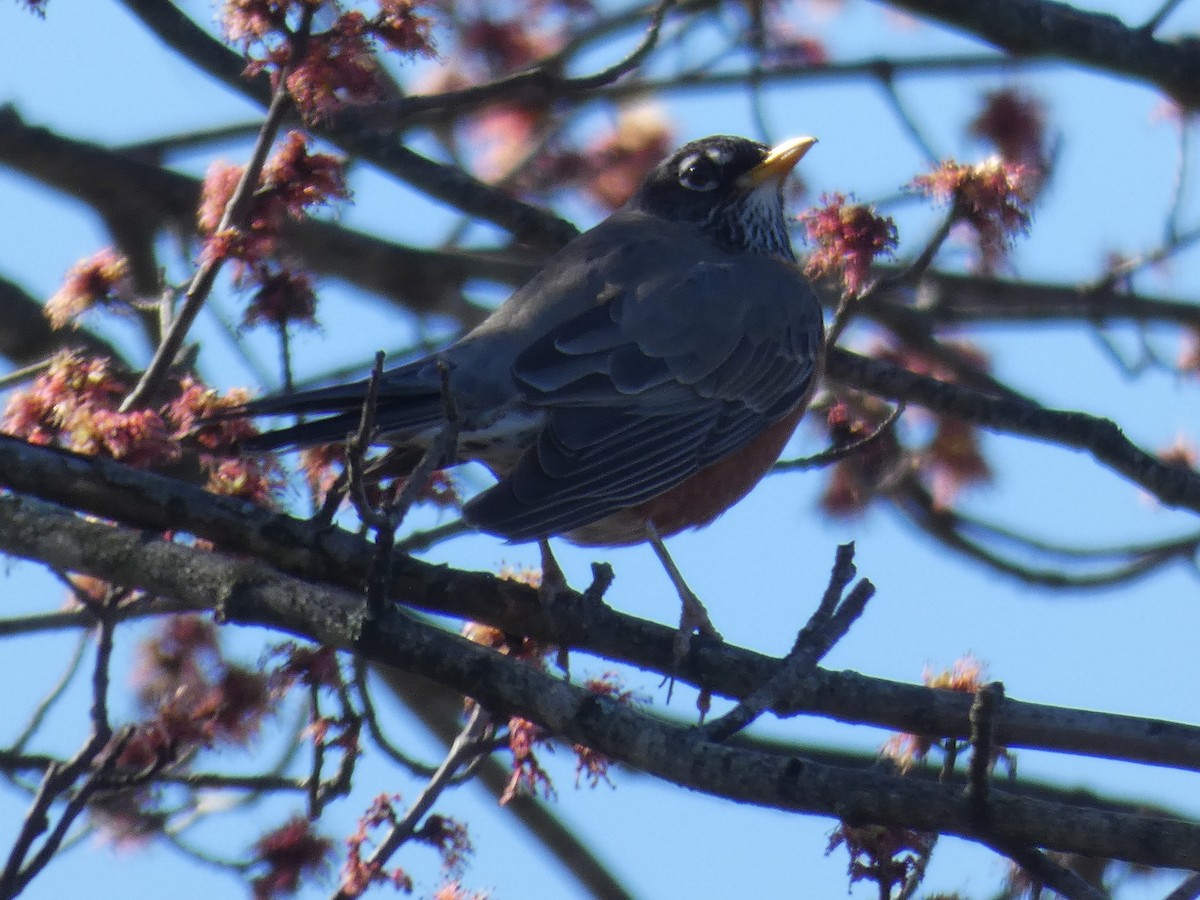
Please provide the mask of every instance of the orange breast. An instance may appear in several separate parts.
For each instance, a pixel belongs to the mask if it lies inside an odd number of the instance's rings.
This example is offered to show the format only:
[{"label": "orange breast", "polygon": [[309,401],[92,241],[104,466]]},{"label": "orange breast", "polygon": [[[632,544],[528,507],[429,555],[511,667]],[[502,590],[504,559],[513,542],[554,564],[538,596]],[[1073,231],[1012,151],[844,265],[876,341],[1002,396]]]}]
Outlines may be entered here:
[{"label": "orange breast", "polygon": [[570,533],[567,538],[576,544],[609,546],[636,543],[646,540],[645,522],[652,522],[661,537],[667,537],[685,529],[707,525],[746,495],[762,478],[778,458],[804,412],[807,404],[802,402],[794,411],[765,429],[741,449],[707,466],[673,488],[637,506],[613,514]]}]

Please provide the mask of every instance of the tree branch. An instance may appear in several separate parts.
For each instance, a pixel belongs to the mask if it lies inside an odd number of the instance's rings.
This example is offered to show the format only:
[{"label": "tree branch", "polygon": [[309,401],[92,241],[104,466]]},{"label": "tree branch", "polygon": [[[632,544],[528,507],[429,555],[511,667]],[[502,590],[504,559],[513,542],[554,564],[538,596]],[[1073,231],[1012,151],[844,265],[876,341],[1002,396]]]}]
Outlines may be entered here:
[{"label": "tree branch", "polygon": [[[36,447],[0,435],[0,483],[11,489],[151,530],[187,532],[300,577],[358,590],[375,550],[362,537],[334,528],[324,528],[227,497],[212,495],[195,486],[102,460]],[[578,613],[551,631],[534,588],[484,572],[455,571],[396,553],[388,597],[408,605],[482,622],[544,641],[561,640],[576,649],[619,660],[739,699],[771,678],[780,661],[746,650],[696,637],[690,657],[677,667],[672,654],[675,629],[620,613],[602,604],[573,604]],[[1006,746],[1036,748],[1200,770],[1200,728],[1156,720],[1061,708],[1006,699],[996,712],[996,741]],[[969,736],[970,698],[962,694],[818,668],[807,674],[775,712],[779,715],[813,714],[905,732],[962,738]],[[0,548],[37,556],[23,532],[25,517],[0,519]],[[89,532],[62,531],[56,540],[70,542],[80,554],[86,552]],[[16,516],[27,499],[6,498],[5,516]],[[76,528],[69,519],[59,524]]]},{"label": "tree branch", "polygon": [[[520,240],[551,249],[562,245],[578,233],[574,226],[546,211],[519,200],[468,175],[456,166],[435,162],[405,147],[393,133],[385,134],[359,120],[351,110],[313,129],[351,154],[366,159],[384,171],[467,214],[511,231]],[[242,76],[245,60],[204,31],[170,3],[159,0],[121,0],[153,34],[186,59],[252,101],[266,107],[270,101],[270,86],[265,78],[247,79]]]},{"label": "tree branch", "polygon": [[923,17],[932,18],[972,34],[1015,56],[1065,58],[1095,69],[1155,85],[1186,109],[1200,106],[1200,42],[1188,37],[1165,42],[1154,37],[1152,30],[1129,27],[1112,15],[1079,10],[1068,4],[1051,0],[880,0],[887,5],[901,8]]},{"label": "tree branch", "polygon": [[1200,868],[1200,826],[1184,822],[1034,801],[993,790],[988,800],[992,815],[984,834],[958,788],[864,771],[848,771],[797,758],[713,744],[699,730],[672,725],[615,701],[564,682],[516,660],[421,622],[395,607],[377,621],[363,621],[361,595],[283,575],[262,564],[146,537],[142,532],[79,519],[68,511],[42,502],[0,497],[0,537],[7,551],[178,599],[200,610],[213,607],[227,621],[268,626],[356,652],[371,660],[424,676],[471,697],[495,715],[519,715],[533,720],[567,741],[579,743],[669,781],[719,796],[782,810],[834,816],[851,823],[874,823],[1127,860],[1153,866]]},{"label": "tree branch", "polygon": [[1164,504],[1200,512],[1200,473],[1169,464],[1132,444],[1113,421],[1079,412],[1050,410],[1016,400],[992,397],[839,348],[831,348],[826,359],[826,377],[890,400],[915,403],[939,413],[964,420],[992,430],[1038,438],[1057,445],[1087,451],[1098,462],[1148,491]]}]

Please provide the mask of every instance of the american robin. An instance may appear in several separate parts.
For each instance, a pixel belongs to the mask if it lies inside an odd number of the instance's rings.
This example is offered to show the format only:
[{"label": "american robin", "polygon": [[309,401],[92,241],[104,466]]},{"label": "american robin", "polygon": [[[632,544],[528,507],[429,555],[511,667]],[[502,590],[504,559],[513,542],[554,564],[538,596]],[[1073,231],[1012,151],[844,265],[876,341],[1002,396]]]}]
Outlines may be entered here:
[{"label": "american robin", "polygon": [[[457,454],[443,465],[475,459],[490,467],[500,481],[467,503],[462,514],[473,526],[516,542],[560,536],[578,544],[611,546],[650,541],[685,600],[684,628],[712,626],[666,554],[661,538],[709,523],[748,493],[775,462],[802,415],[816,384],[823,352],[823,321],[817,298],[795,263],[782,204],[782,183],[816,139],[796,138],[771,149],[745,138],[714,136],[686,144],[657,166],[625,206],[549,258],[537,275],[473,330],[439,352],[387,371],[379,382],[375,416],[381,442],[417,452],[430,445],[444,425],[443,371],[458,414]],[[341,441],[357,427],[368,382],[359,382],[252,401],[240,411],[250,415],[322,415],[326,417],[264,433],[244,444],[252,451]]]}]

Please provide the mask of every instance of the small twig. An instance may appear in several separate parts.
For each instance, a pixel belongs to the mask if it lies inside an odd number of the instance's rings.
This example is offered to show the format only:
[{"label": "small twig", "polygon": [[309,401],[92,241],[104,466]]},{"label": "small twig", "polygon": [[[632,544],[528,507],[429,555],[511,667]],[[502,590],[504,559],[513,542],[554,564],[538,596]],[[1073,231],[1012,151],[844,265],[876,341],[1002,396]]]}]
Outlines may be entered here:
[{"label": "small twig", "polygon": [[769,678],[726,714],[700,727],[713,742],[721,742],[744,729],[768,709],[776,707],[819,662],[846,633],[865,608],[876,588],[866,579],[860,580],[843,599],[843,593],[855,576],[854,543],[839,545],[828,585],[816,610],[799,633],[792,649]]},{"label": "small twig", "polygon": [[[17,896],[52,859],[58,851],[71,825],[106,779],[133,732],[132,727],[125,727],[117,736],[100,766],[92,770],[92,764],[106,747],[109,735],[92,734],[76,756],[66,763],[55,763],[48,767],[13,846],[4,869],[0,874],[0,899],[7,900]],[[34,841],[49,827],[49,811],[54,802],[73,785],[79,777],[90,772],[85,780],[72,794],[53,829],[43,842],[36,854],[26,862]]]},{"label": "small twig", "polygon": [[462,518],[458,518],[426,530],[414,532],[396,542],[396,549],[406,553],[415,553],[427,550],[444,541],[473,531],[472,527]]},{"label": "small twig", "polygon": [[[1138,359],[1127,359],[1121,349],[1107,333],[1103,331],[1101,323],[1093,323],[1094,327],[1087,330],[1089,334],[1103,352],[1122,375],[1131,380],[1140,376],[1158,362],[1152,355],[1146,352],[1147,346],[1144,341],[1141,346],[1143,352]],[[1174,372],[1174,365],[1166,370]]]},{"label": "small twig", "polygon": [[224,859],[194,846],[181,835],[167,829],[155,837],[167,842],[174,850],[193,862],[197,862],[220,871],[229,872],[244,876],[257,863],[252,861]]},{"label": "small twig", "polygon": [[207,128],[200,128],[134,142],[114,144],[113,149],[119,153],[134,158],[160,161],[174,152],[208,148],[214,144],[247,139],[257,134],[261,127],[261,120],[254,119],[238,123],[223,124]]},{"label": "small twig", "polygon": [[20,753],[39,730],[43,721],[51,709],[63,695],[81,667],[89,642],[89,634],[83,630],[79,635],[75,649],[62,675],[59,680],[35,709],[27,725],[13,742],[9,750],[15,753]]},{"label": "small twig", "polygon": [[[367,390],[362,404],[359,426],[346,442],[347,467],[346,478],[350,496],[360,520],[369,527],[377,529],[385,528],[388,524],[386,516],[375,510],[366,493],[365,457],[375,436],[375,422],[379,385],[382,378],[385,354],[378,350],[367,386]],[[323,513],[330,503],[330,499],[334,494],[332,489],[323,506]]]},{"label": "small twig", "polygon": [[[467,723],[451,745],[444,760],[420,794],[401,819],[394,823],[387,834],[364,864],[367,871],[380,871],[395,852],[413,836],[419,823],[451,782],[458,770],[476,759],[480,752],[480,740],[490,727],[490,717],[476,704]],[[358,894],[352,894],[345,887],[341,887],[332,895],[334,900],[348,900]]]},{"label": "small twig", "polygon": [[336,772],[332,778],[320,783],[316,798],[316,806],[319,812],[330,800],[349,795],[351,790],[354,774],[359,755],[356,749],[361,728],[361,718],[352,714],[344,714],[339,725],[343,728],[338,740],[341,753],[340,761]]},{"label": "small twig", "polygon": [[1003,683],[991,682],[978,687],[969,717],[972,754],[968,768],[967,798],[973,814],[980,822],[986,821],[989,813],[988,801],[993,760],[995,756],[994,737],[994,723],[997,705],[1004,697]]},{"label": "small twig", "polygon": [[598,605],[604,605],[603,598],[613,582],[615,577],[613,568],[610,564],[593,562],[591,566],[593,578],[591,583],[581,596],[584,603],[589,606]]},{"label": "small twig", "polygon": [[1160,7],[1138,30],[1147,34],[1153,35],[1169,15],[1182,4],[1183,0],[1165,0]]},{"label": "small twig", "polygon": [[843,445],[832,447],[811,456],[777,462],[771,469],[771,474],[788,471],[800,471],[823,467],[855,455],[888,434],[893,428],[907,407],[906,401],[900,400],[885,419],[877,427],[864,437]]},{"label": "small twig", "polygon": [[901,125],[929,164],[936,164],[941,158],[919,127],[901,99],[895,84],[895,69],[889,65],[880,65],[879,81],[888,102]]},{"label": "small twig", "polygon": [[1164,900],[1197,900],[1200,896],[1200,873],[1194,873],[1189,876],[1164,898]]},{"label": "small twig", "polygon": [[921,251],[909,264],[884,277],[876,278],[858,294],[843,293],[826,335],[825,346],[827,354],[836,344],[859,309],[867,308],[872,300],[878,295],[896,287],[915,285],[929,267],[954,226],[961,217],[960,202],[956,199],[940,225],[926,242]]},{"label": "small twig", "polygon": [[511,102],[524,96],[555,96],[584,95],[611,84],[640,65],[657,44],[666,16],[677,0],[665,0],[655,7],[650,23],[640,44],[625,57],[607,68],[588,76],[568,77],[561,74],[575,46],[570,45],[530,69],[484,84],[430,96],[411,96],[354,109],[346,114],[351,121],[362,121],[394,125],[421,113],[445,109],[461,110],[500,100]]},{"label": "small twig", "polygon": [[907,265],[884,277],[876,278],[858,294],[843,293],[826,335],[825,344],[827,354],[835,345],[859,309],[867,308],[875,297],[895,287],[916,285],[932,263],[936,255],[961,217],[960,201],[956,199],[938,228],[929,238],[918,255]]},{"label": "small twig", "polygon": [[922,883],[939,837],[937,834],[931,834],[928,841],[915,855],[913,863],[895,900],[911,900]]},{"label": "small twig", "polygon": [[[133,389],[121,404],[121,411],[128,411],[146,402],[150,399],[176,358],[190,328],[212,289],[225,260],[218,256],[201,263],[184,293],[183,303],[160,342],[150,363]],[[217,226],[217,233],[233,228],[241,228],[249,215],[260,175],[291,102],[284,70],[280,76],[250,158]],[[315,7],[305,5],[293,41],[288,68],[299,60],[310,29]]]},{"label": "small twig", "polygon": [[982,835],[979,840],[997,852],[1007,857],[1027,872],[1035,880],[1068,900],[1109,900],[1109,895],[1085,881],[1079,874],[1056,862],[1046,854],[1031,847],[1019,847],[992,840]]},{"label": "small twig", "polygon": [[[70,826],[94,793],[104,785],[120,753],[133,733],[131,728],[123,729],[112,744],[108,754],[99,767],[93,769],[93,763],[105,749],[113,735],[108,721],[107,702],[113,623],[102,617],[93,676],[93,698],[91,712],[92,732],[82,749],[68,762],[53,761],[46,765],[43,777],[5,867],[0,876],[0,898],[14,898],[51,861],[62,845]],[[86,772],[87,777],[81,786],[74,791],[54,828],[31,860],[25,861],[36,838],[49,828],[49,808]]]},{"label": "small twig", "polygon": [[876,279],[860,294],[853,294],[847,291],[843,291],[826,334],[825,343],[826,350],[834,346],[846,329],[864,298],[875,292],[875,287],[881,283],[881,279]]},{"label": "small twig", "polygon": [[314,490],[312,503],[316,505],[319,498],[319,505],[308,521],[319,527],[326,528],[331,527],[343,500],[348,496],[350,481],[348,465],[346,470],[339,474],[330,485],[323,498],[319,497],[319,490]]},{"label": "small twig", "polygon": [[311,767],[308,779],[308,818],[315,821],[321,815],[321,802],[320,789],[324,759],[324,741],[320,733],[319,724],[322,718],[320,707],[320,685],[315,679],[309,687],[310,733],[313,750]]},{"label": "small twig", "polygon": [[934,258],[945,242],[954,226],[962,217],[959,201],[955,200],[939,227],[930,237],[921,251],[913,261],[887,280],[891,284],[916,284],[932,263]]},{"label": "small twig", "polygon": [[[113,647],[115,625],[106,614],[107,610],[101,609],[99,613],[97,636],[96,658],[92,676],[93,693],[90,714],[94,738],[106,743],[112,734],[108,710],[108,691],[110,680],[110,663]],[[124,591],[111,592],[105,603],[117,606],[117,597],[125,593]]]},{"label": "small twig", "polygon": [[407,476],[398,497],[384,506],[382,523],[375,525],[375,551],[368,577],[368,609],[378,612],[386,602],[387,587],[391,579],[395,533],[437,469],[456,458],[459,428],[458,411],[449,384],[449,366],[439,358],[437,366],[441,382],[441,391],[445,421],[416,466]]},{"label": "small twig", "polygon": [[1174,239],[1110,267],[1100,277],[1080,284],[1077,289],[1080,296],[1106,295],[1112,293],[1133,274],[1148,267],[1159,264],[1200,242],[1200,227],[1193,227],[1183,231],[1177,231]]},{"label": "small twig", "polygon": [[21,384],[38,376],[49,370],[53,362],[52,357],[20,368],[0,377],[0,390],[6,390],[11,387]]},{"label": "small twig", "polygon": [[939,782],[947,784],[952,783],[959,749],[959,741],[954,738],[946,738],[941,744],[943,751],[943,760],[939,775]]},{"label": "small twig", "polygon": [[586,92],[608,85],[640,65],[657,44],[666,16],[675,4],[676,0],[663,0],[656,8],[646,32],[638,46],[624,58],[613,65],[590,76],[560,79],[562,84],[574,91]]},{"label": "small twig", "polygon": [[[1175,560],[1190,561],[1200,546],[1200,535],[1185,535],[1167,541],[1120,547],[1100,547],[1092,549],[1059,545],[1039,540],[936,503],[929,489],[909,473],[890,487],[886,496],[913,524],[944,545],[1001,573],[1029,583],[1060,590],[1079,589],[1123,583],[1145,575]],[[1014,544],[1025,552],[1055,557],[1076,564],[1082,562],[1097,566],[1107,559],[1116,559],[1115,563],[1100,570],[1075,573],[1063,567],[1034,567],[991,547],[987,543]],[[986,537],[988,542],[972,537],[972,532]]]},{"label": "small twig", "polygon": [[[95,623],[95,614],[89,609],[73,609],[4,619],[0,619],[0,638],[21,634],[29,634],[73,630],[90,627]],[[176,601],[155,597],[148,597],[124,605],[118,609],[109,611],[109,615],[114,624],[146,617],[172,615],[189,611],[189,607]]]},{"label": "small twig", "polygon": [[368,732],[375,743],[389,758],[416,776],[428,778],[435,773],[436,767],[421,762],[401,751],[383,732],[378,720],[367,682],[367,667],[360,658],[356,658],[354,666],[355,675],[354,680],[355,689],[361,708],[361,717],[366,724]]},{"label": "small twig", "polygon": [[172,322],[176,297],[176,292],[170,285],[164,285],[155,304],[158,317],[158,341],[164,340],[170,330]]},{"label": "small twig", "polygon": [[278,325],[278,332],[280,344],[280,363],[283,380],[283,393],[291,393],[295,391],[290,342],[290,338],[287,323],[283,322]]},{"label": "small twig", "polygon": [[406,479],[403,489],[389,512],[393,530],[401,525],[409,510],[427,486],[430,478],[437,469],[456,459],[459,428],[459,416],[457,407],[449,382],[450,366],[439,358],[437,368],[441,383],[441,396],[445,422],[416,466]]},{"label": "small twig", "polygon": [[746,84],[751,116],[759,138],[765,144],[772,145],[770,138],[771,133],[764,103],[763,76],[764,69],[763,62],[766,51],[766,4],[755,3],[747,5],[750,22],[745,42],[750,51],[750,65],[747,73]]},{"label": "small twig", "polygon": [[1178,239],[1178,231],[1179,219],[1187,190],[1190,157],[1191,131],[1190,124],[1186,119],[1187,113],[1181,110],[1178,125],[1178,138],[1171,206],[1167,218],[1165,226],[1164,243],[1169,246]]}]

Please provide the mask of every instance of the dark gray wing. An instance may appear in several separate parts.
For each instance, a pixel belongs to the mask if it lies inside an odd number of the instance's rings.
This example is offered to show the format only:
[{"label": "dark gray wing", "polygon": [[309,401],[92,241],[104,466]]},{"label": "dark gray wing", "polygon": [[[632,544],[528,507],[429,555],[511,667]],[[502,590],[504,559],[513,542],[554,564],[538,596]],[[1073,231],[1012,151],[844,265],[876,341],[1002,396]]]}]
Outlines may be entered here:
[{"label": "dark gray wing", "polygon": [[523,401],[547,411],[547,421],[535,444],[501,482],[468,503],[467,519],[482,529],[519,541],[567,532],[665,492],[709,464],[746,445],[764,428],[795,408],[811,385],[824,336],[820,309],[811,288],[796,269],[773,259],[741,257],[735,261],[701,261],[688,268],[662,266],[658,275],[603,302],[552,330],[518,356],[513,374]]}]

